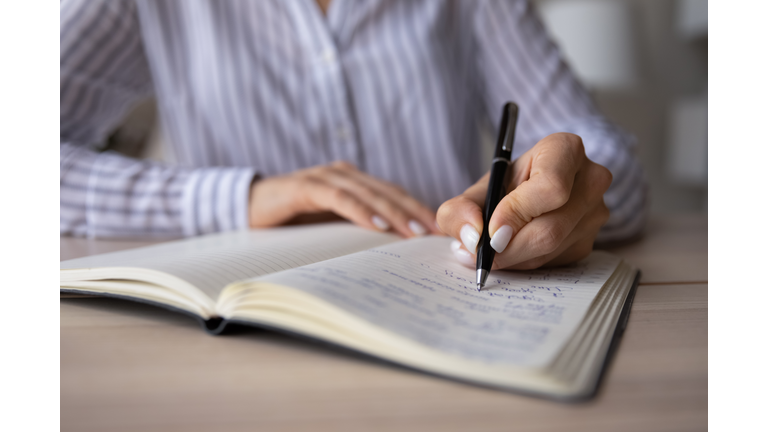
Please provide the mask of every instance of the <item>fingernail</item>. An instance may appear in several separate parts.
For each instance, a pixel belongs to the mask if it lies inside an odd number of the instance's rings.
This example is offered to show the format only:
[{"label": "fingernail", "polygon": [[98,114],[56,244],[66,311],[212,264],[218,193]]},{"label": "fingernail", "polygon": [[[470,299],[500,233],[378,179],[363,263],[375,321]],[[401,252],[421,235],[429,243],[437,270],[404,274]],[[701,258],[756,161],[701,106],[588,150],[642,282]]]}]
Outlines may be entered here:
[{"label": "fingernail", "polygon": [[372,222],[379,230],[383,231],[387,231],[390,227],[390,225],[382,218],[376,215],[372,217]]},{"label": "fingernail", "polygon": [[453,251],[454,254],[457,260],[463,265],[470,268],[474,268],[476,263],[475,262],[475,258],[466,250],[459,247]]},{"label": "fingernail", "polygon": [[475,254],[480,236],[476,229],[470,224],[465,224],[460,231],[460,237],[467,250]]},{"label": "fingernail", "polygon": [[423,225],[418,222],[414,220],[412,220],[408,222],[408,226],[412,233],[418,236],[424,235],[427,232]]},{"label": "fingernail", "polygon": [[513,228],[507,225],[504,225],[496,231],[496,232],[492,237],[490,243],[491,247],[498,253],[503,252],[507,246],[511,238],[513,233]]},{"label": "fingernail", "polygon": [[451,243],[450,247],[453,252],[454,252],[458,249],[460,249],[462,244],[461,242],[457,240],[453,240]]},{"label": "fingernail", "polygon": [[435,221],[435,224],[434,224],[438,231],[442,232],[442,231],[437,221]]}]

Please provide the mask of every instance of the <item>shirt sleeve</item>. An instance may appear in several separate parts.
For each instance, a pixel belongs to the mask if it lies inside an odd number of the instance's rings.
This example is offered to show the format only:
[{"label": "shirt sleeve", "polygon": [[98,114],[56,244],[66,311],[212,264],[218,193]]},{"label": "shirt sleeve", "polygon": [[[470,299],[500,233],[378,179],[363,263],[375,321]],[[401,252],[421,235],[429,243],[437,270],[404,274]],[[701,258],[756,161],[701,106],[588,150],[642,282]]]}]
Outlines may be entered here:
[{"label": "shirt sleeve", "polygon": [[497,128],[498,114],[507,100],[515,101],[521,108],[516,136],[515,158],[527,150],[544,137],[555,132],[570,132],[582,137],[587,155],[591,160],[608,168],[613,175],[613,182],[603,198],[611,213],[609,220],[598,235],[597,241],[614,241],[633,237],[643,229],[647,215],[646,196],[647,189],[642,168],[634,155],[635,138],[607,120],[598,110],[590,96],[563,61],[557,48],[548,37],[542,24],[528,1],[485,1],[478,4],[473,19],[473,30],[477,47],[476,54],[477,68],[480,79],[482,103]]},{"label": "shirt sleeve", "polygon": [[151,72],[143,48],[142,37],[134,3],[122,0],[75,0],[62,2],[60,12],[60,234],[94,237],[163,236],[189,236],[213,232],[247,228],[249,191],[255,172],[249,168],[212,167],[208,168],[185,168],[129,158],[113,152],[97,152],[93,150],[94,144],[101,143],[134,104],[152,94]]}]

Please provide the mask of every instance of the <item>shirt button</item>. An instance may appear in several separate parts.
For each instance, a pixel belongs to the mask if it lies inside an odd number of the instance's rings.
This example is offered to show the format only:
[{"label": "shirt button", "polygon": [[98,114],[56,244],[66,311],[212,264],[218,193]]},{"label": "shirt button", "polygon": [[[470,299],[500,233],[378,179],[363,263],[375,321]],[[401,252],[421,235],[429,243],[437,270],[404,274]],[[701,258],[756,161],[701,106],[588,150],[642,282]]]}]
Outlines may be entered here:
[{"label": "shirt button", "polygon": [[325,62],[330,63],[334,62],[336,58],[336,54],[335,53],[332,49],[328,48],[329,49],[325,49],[321,54],[321,57]]}]

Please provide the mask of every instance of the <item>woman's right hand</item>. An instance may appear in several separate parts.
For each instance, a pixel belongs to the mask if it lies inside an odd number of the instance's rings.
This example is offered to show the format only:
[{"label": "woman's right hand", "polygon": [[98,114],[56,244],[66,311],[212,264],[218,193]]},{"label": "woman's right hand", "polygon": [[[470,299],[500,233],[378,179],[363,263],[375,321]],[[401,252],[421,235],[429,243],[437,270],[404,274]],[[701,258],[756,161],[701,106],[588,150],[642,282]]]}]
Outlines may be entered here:
[{"label": "woman's right hand", "polygon": [[252,228],[270,227],[283,224],[301,215],[331,212],[360,226],[379,231],[393,231],[404,237],[411,237],[430,233],[442,234],[436,224],[436,213],[411,196],[400,187],[362,172],[350,163],[341,161],[328,165],[318,166],[298,171],[285,175],[256,180],[250,188],[249,223]]}]

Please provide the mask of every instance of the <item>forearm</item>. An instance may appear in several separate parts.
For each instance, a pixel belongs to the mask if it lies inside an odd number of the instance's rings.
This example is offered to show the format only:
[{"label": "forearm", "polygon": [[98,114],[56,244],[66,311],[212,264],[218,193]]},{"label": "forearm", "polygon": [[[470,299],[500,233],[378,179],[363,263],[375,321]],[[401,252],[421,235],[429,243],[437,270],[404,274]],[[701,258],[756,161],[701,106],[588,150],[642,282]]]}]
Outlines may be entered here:
[{"label": "forearm", "polygon": [[634,153],[635,145],[635,138],[603,117],[597,116],[582,120],[569,127],[570,131],[580,136],[584,144],[587,157],[594,162],[608,168],[613,176],[613,182],[604,196],[604,201],[610,212],[610,217],[607,223],[602,227],[596,241],[605,242],[628,239],[637,235],[643,230],[647,216],[647,187],[643,169]]},{"label": "forearm", "polygon": [[60,149],[60,234],[96,237],[157,236],[189,236],[213,232],[248,228],[248,191],[254,172],[249,168],[181,168],[128,158],[114,153],[96,153],[68,143],[62,143]]}]

